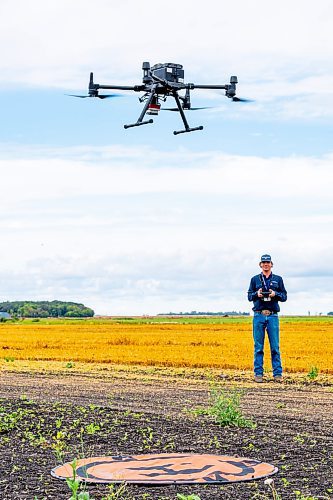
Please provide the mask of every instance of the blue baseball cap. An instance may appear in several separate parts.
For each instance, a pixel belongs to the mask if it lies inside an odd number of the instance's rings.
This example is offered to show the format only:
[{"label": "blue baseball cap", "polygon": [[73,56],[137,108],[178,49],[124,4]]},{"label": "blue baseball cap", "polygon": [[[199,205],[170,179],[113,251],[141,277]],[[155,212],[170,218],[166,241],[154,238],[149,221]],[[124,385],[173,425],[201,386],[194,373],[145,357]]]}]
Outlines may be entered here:
[{"label": "blue baseball cap", "polygon": [[261,258],[260,262],[271,262],[271,260],[272,260],[270,255],[269,254],[265,254],[261,256]]}]

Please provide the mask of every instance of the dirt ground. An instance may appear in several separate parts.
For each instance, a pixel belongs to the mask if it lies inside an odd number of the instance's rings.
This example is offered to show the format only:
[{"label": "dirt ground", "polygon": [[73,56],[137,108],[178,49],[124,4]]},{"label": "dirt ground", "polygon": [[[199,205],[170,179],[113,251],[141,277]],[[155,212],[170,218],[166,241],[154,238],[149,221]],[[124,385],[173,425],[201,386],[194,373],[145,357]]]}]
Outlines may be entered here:
[{"label": "dirt ground", "polygon": [[[255,384],[248,381],[243,387],[242,409],[244,416],[255,421],[256,428],[222,427],[206,416],[194,414],[191,410],[209,406],[209,384],[207,380],[167,377],[109,377],[98,374],[80,374],[73,372],[65,374],[10,372],[3,371],[0,375],[0,500],[70,499],[71,493],[65,482],[51,477],[50,472],[57,465],[84,456],[119,455],[172,452],[185,453],[208,453],[243,456],[271,463],[280,469],[274,477],[274,487],[280,499],[333,499],[333,385],[321,386],[315,383],[273,383]],[[203,500],[231,499],[238,500],[275,498],[272,492],[262,479],[258,481],[217,485],[185,485],[154,487],[127,485],[122,496],[105,485],[88,485],[87,490],[94,500],[118,498],[156,500],[176,499],[178,494],[196,494]],[[229,389],[239,387],[240,382],[226,377],[218,381],[219,387]]]}]

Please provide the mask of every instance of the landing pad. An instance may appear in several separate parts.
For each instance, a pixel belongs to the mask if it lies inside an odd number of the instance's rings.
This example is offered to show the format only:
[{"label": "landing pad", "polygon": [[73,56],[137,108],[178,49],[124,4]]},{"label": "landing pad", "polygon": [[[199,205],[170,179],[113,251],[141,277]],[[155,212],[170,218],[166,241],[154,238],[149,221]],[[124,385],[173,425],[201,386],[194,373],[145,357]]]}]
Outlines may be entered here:
[{"label": "landing pad", "polygon": [[[138,484],[163,485],[170,484],[217,483],[225,483],[256,480],[274,474],[279,470],[273,465],[248,458],[205,454],[199,454],[174,453],[170,454],[149,454],[125,456],[106,456],[83,459],[76,462],[76,478],[89,483],[119,483],[124,482]],[[74,473],[70,462],[52,469],[51,476],[60,479],[72,478]]]}]

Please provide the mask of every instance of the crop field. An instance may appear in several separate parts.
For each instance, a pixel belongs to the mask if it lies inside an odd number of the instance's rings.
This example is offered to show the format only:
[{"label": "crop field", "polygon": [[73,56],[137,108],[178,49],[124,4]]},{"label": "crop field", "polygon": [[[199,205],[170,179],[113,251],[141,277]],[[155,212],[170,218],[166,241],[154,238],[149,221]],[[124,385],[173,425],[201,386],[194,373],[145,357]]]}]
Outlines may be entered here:
[{"label": "crop field", "polygon": [[[12,363],[18,360],[35,361],[55,361],[93,363],[196,368],[214,368],[240,370],[252,370],[253,348],[251,317],[205,318],[156,317],[154,318],[124,318],[77,320],[29,320],[0,323],[0,359],[8,363]],[[281,319],[281,351],[285,371],[290,373],[301,372],[308,372],[315,367],[320,373],[333,374],[333,317],[316,317],[306,318],[286,317]],[[270,368],[269,349],[266,344],[265,369]]]},{"label": "crop field", "polygon": [[[7,500],[281,500],[331,500],[333,496],[333,317],[281,317],[281,347],[285,376],[282,385],[272,380],[268,344],[265,351],[265,381],[261,384],[253,383],[253,349],[251,317],[162,317],[120,318],[19,320],[0,322],[0,500]],[[220,484],[147,486],[122,483],[118,486],[101,484],[67,483],[51,476],[51,470],[60,464],[90,457],[166,453],[195,453],[244,457],[273,464],[279,470],[267,483],[264,478],[254,481]]]}]

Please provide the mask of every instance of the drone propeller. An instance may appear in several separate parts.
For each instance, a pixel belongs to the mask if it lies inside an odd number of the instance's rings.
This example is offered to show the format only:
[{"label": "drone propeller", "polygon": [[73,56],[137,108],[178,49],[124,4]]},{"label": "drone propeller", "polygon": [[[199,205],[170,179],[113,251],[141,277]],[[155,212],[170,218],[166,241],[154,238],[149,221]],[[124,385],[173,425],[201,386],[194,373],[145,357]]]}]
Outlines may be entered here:
[{"label": "drone propeller", "polygon": [[85,98],[96,97],[100,99],[104,99],[118,97],[118,94],[102,95],[79,95],[67,94],[65,95],[79,98]]},{"label": "drone propeller", "polygon": [[120,96],[116,94],[110,94],[108,95],[99,95],[95,96],[98,97],[100,99],[104,99],[118,97]]},{"label": "drone propeller", "polygon": [[238,96],[233,96],[232,99],[233,102],[243,102],[247,103],[250,102],[254,102],[254,100],[250,99],[242,98],[236,97]]}]

